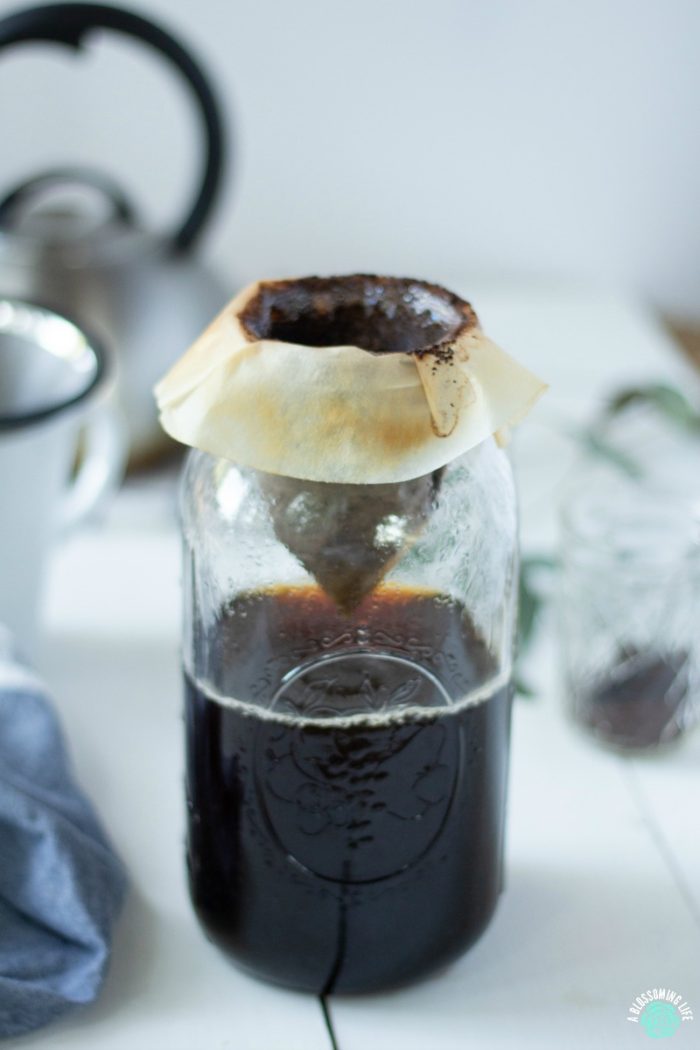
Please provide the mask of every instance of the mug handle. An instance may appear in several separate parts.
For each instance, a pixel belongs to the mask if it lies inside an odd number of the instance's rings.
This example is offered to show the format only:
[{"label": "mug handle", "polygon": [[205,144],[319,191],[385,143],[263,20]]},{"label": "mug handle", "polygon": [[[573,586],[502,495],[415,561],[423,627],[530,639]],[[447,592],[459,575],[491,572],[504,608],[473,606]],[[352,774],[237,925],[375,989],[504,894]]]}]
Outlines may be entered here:
[{"label": "mug handle", "polygon": [[99,510],[120,485],[125,469],[128,449],[126,424],[119,410],[112,403],[98,407],[81,429],[83,453],[75,475],[70,482],[59,508],[58,531],[62,535],[69,533]]}]

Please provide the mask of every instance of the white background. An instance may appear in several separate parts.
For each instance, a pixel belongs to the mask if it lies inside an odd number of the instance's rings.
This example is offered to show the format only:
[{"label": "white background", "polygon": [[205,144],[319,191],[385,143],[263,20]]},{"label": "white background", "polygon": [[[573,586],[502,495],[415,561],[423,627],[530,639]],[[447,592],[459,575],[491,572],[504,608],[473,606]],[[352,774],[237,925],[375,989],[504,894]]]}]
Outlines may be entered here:
[{"label": "white background", "polygon": [[[451,275],[494,277],[559,275],[624,286],[675,313],[700,317],[699,97],[700,4],[693,0],[352,0],[149,0],[132,6],[161,20],[201,55],[221,91],[238,154],[205,248],[232,286],[258,276],[368,269],[450,280]],[[0,60],[1,188],[47,165],[78,160],[108,166],[131,190],[151,223],[165,223],[178,212],[194,176],[197,138],[193,116],[175,79],[122,40],[105,34],[80,59],[51,46],[18,49]],[[18,6],[0,0],[0,14]]]}]

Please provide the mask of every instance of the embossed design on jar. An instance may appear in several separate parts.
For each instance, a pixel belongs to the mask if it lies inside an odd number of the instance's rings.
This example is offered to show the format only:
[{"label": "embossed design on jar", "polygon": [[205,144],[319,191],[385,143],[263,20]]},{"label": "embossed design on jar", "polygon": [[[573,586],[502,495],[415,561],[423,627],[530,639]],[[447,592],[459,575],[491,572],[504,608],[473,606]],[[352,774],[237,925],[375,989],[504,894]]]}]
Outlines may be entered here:
[{"label": "embossed design on jar", "polygon": [[[338,654],[317,660],[289,674],[271,701],[273,709],[300,720],[294,729],[271,722],[261,728],[257,745],[257,793],[269,826],[282,848],[302,866],[328,880],[356,883],[375,881],[403,871],[425,854],[440,835],[456,786],[461,758],[459,741],[439,716],[449,713],[450,698],[431,672],[399,656],[364,651]],[[403,710],[411,711],[405,722],[395,716]],[[391,712],[392,720],[381,718]]]}]

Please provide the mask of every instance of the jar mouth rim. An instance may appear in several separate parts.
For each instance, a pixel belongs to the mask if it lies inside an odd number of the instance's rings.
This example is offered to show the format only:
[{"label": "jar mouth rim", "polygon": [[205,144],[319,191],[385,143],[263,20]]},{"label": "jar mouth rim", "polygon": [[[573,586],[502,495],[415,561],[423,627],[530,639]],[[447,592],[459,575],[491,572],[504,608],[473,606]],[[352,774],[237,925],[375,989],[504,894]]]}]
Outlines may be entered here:
[{"label": "jar mouth rim", "polygon": [[478,320],[471,305],[441,286],[416,279],[362,274],[321,277],[315,276],[285,280],[261,282],[255,294],[246,304],[240,315],[240,321],[246,335],[252,340],[278,341],[316,347],[356,346],[371,353],[412,353],[420,356],[452,344],[458,336],[478,327]]}]

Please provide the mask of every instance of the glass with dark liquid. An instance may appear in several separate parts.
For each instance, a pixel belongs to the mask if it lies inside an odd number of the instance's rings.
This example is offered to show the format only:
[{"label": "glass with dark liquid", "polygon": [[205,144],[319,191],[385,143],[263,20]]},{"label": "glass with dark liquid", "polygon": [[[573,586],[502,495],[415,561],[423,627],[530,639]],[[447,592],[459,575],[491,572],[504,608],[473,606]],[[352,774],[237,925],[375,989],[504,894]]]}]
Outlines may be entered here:
[{"label": "glass with dark liquid", "polygon": [[678,742],[700,717],[700,697],[698,669],[700,626],[700,505],[692,493],[656,480],[633,481],[597,468],[585,474],[580,484],[570,492],[562,513],[559,621],[568,706],[575,721],[599,742],[623,753],[650,751]]},{"label": "glass with dark liquid", "polygon": [[192,900],[206,932],[237,964],[261,978],[316,993],[373,991],[410,982],[447,964],[477,940],[493,914],[503,883],[503,835],[506,797],[515,565],[515,499],[507,459],[490,439],[431,476],[391,485],[349,486],[274,478],[201,453],[191,454],[182,488],[185,558],[188,865]]}]

